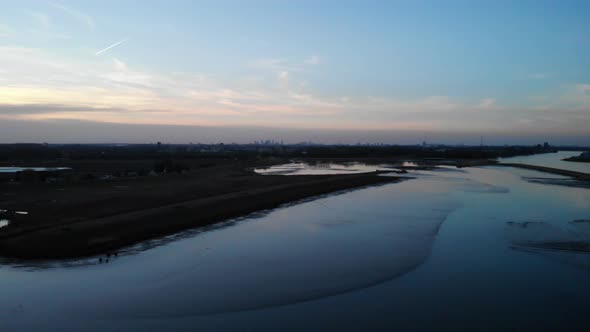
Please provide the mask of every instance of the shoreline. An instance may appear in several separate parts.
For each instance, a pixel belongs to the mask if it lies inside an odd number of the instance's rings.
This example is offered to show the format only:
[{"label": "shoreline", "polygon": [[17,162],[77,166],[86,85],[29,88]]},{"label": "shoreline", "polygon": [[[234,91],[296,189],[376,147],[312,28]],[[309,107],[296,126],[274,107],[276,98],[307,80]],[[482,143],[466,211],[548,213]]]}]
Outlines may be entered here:
[{"label": "shoreline", "polygon": [[561,160],[571,162],[586,163],[590,163],[590,159],[586,158],[582,158],[578,156],[579,157],[572,157],[563,159]]},{"label": "shoreline", "polygon": [[244,216],[254,212],[276,208],[284,204],[304,199],[349,189],[357,189],[368,186],[399,182],[405,178],[378,175],[386,172],[322,176],[293,176],[292,183],[264,186],[250,190],[243,190],[176,202],[169,204],[102,217],[73,222],[65,222],[13,230],[9,232],[0,233],[0,255],[10,258],[29,260],[38,260],[80,258],[111,252],[140,242],[180,232],[193,228],[207,226],[233,218]]},{"label": "shoreline", "polygon": [[578,180],[585,181],[590,181],[590,174],[574,171],[543,166],[534,165],[517,163],[498,163],[496,164],[492,164],[489,166],[498,166],[513,167],[518,168],[538,171],[546,173],[571,177]]}]

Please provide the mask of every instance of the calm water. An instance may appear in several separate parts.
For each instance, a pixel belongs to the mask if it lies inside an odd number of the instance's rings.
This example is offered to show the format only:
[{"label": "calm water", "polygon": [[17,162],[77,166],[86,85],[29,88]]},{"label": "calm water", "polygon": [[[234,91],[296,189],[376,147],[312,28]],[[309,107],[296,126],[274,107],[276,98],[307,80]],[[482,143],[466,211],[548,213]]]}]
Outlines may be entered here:
[{"label": "calm water", "polygon": [[559,151],[556,153],[550,153],[525,156],[521,156],[506,158],[500,158],[500,162],[522,163],[534,165],[552,167],[586,173],[590,173],[590,163],[563,161],[562,159],[580,155],[581,151]]},{"label": "calm water", "polygon": [[397,167],[402,166],[406,168],[411,167],[417,167],[416,163],[405,161],[395,165],[391,164],[371,165],[355,162],[335,164],[336,163],[321,163],[313,164],[296,162],[272,166],[273,167],[255,169],[255,172],[262,174],[285,175],[314,175],[337,174],[347,174],[374,172],[378,170],[397,170]]},{"label": "calm water", "polygon": [[45,167],[0,167],[0,173],[13,173],[20,172],[25,170],[36,171],[53,171],[68,170],[72,168],[67,167],[49,167],[51,168]]},{"label": "calm water", "polygon": [[[0,331],[242,331],[409,330],[562,331],[583,330],[590,325],[590,308],[586,305],[590,295],[590,255],[537,250],[519,250],[511,248],[514,239],[551,239],[554,231],[575,237],[586,236],[570,221],[590,218],[590,189],[525,182],[522,177],[544,177],[543,173],[505,168],[470,168],[414,173],[415,179],[328,196],[260,214],[132,255],[119,257],[108,264],[94,264],[96,259],[69,263],[71,268],[49,263],[35,267],[7,265],[0,267]],[[528,221],[538,222],[530,229],[510,225]]]}]

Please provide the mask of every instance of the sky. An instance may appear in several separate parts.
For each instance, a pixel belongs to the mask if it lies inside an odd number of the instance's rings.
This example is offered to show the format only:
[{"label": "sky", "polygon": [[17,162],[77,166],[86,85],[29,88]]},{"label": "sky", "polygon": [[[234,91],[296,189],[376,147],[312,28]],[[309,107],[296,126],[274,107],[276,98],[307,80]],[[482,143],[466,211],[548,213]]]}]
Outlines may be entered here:
[{"label": "sky", "polygon": [[426,140],[433,143],[479,143],[481,137],[496,144],[549,142],[590,145],[590,1],[279,1],[125,1],[0,0],[0,143],[19,142],[137,142],[168,141],[176,143],[229,141],[248,142],[263,139],[333,143],[378,142],[408,144]]}]

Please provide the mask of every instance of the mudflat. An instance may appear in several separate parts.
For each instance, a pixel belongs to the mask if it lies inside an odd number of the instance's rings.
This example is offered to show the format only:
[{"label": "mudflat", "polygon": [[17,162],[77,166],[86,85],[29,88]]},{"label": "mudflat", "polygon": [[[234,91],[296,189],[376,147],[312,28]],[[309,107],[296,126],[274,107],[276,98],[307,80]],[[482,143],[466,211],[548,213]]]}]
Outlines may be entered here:
[{"label": "mudflat", "polygon": [[191,228],[204,226],[309,197],[347,189],[399,181],[399,178],[389,176],[385,177],[375,173],[311,176],[285,176],[259,175],[250,170],[245,164],[238,163],[201,169],[181,174],[102,181],[93,181],[68,185],[60,184],[3,184],[0,208],[15,211],[28,211],[27,215],[14,215],[10,225],[0,229],[0,255],[26,259],[47,259],[80,257],[112,251],[145,240],[159,237]]}]

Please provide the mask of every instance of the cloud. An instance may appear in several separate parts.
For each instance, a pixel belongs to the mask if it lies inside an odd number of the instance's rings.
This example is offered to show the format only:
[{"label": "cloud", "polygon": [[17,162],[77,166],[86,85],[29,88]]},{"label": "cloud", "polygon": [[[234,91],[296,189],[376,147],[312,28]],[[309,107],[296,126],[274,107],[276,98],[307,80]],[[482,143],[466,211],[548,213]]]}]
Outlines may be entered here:
[{"label": "cloud", "polygon": [[321,63],[321,59],[320,57],[316,55],[311,55],[313,56],[308,57],[305,61],[306,64],[311,65],[317,65]]},{"label": "cloud", "polygon": [[[0,115],[9,116],[21,117],[24,115],[45,114],[62,113],[76,113],[99,112],[131,112],[131,110],[115,108],[88,107],[54,104],[23,104],[18,105],[4,104],[0,104]],[[141,110],[141,112],[156,112],[153,110]]]},{"label": "cloud", "polygon": [[101,75],[102,78],[106,79],[110,82],[119,85],[141,89],[158,90],[158,85],[154,82],[154,78],[149,74],[141,72],[129,70],[130,69],[118,69],[118,70]]},{"label": "cloud", "polygon": [[122,61],[116,58],[113,58],[113,61],[115,69],[119,71],[124,71],[128,70],[127,64]]},{"label": "cloud", "polygon": [[61,4],[50,2],[49,4],[55,8],[60,10],[64,12],[80,22],[84,24],[89,28],[91,29],[95,29],[96,25],[94,20],[91,16],[73,8],[65,6]]},{"label": "cloud", "polygon": [[13,31],[12,30],[8,25],[2,24],[0,22],[0,37],[6,37],[12,34]]},{"label": "cloud", "polygon": [[492,108],[496,105],[496,100],[492,98],[486,98],[481,100],[478,106],[481,108],[487,109]]},{"label": "cloud", "polygon": [[290,72],[300,72],[304,70],[299,66],[290,64],[288,60],[276,58],[259,58],[249,63],[250,67],[257,69],[265,70],[273,72],[289,71]]},{"label": "cloud", "polygon": [[561,106],[564,106],[564,111],[568,111],[568,114],[573,110],[579,111],[580,110],[588,112],[590,115],[590,84],[581,83],[571,86],[567,87],[562,95],[557,98],[554,98],[546,103],[547,107],[553,108]]},{"label": "cloud", "polygon": [[[238,75],[230,79],[220,80],[200,74],[143,70],[118,58],[91,57],[80,61],[65,60],[38,49],[11,47],[0,47],[0,62],[3,72],[0,99],[2,121],[9,118],[41,121],[49,119],[82,119],[92,121],[143,124],[177,124],[243,126],[250,125],[298,128],[317,128],[383,130],[445,130],[452,131],[506,129],[529,131],[539,130],[571,132],[586,130],[590,119],[590,84],[573,85],[567,92],[550,99],[552,105],[545,100],[529,105],[510,105],[492,97],[467,99],[441,95],[401,98],[393,96],[364,96],[348,93],[344,95],[324,95],[308,87],[301,87],[296,80],[306,72],[299,72],[295,75],[289,70],[264,70],[271,78],[254,82]],[[283,65],[283,62],[270,61],[271,66]]]},{"label": "cloud", "polygon": [[26,11],[25,13],[32,18],[33,18],[36,23],[36,27],[28,28],[28,32],[35,36],[36,38],[40,38],[48,40],[57,39],[68,39],[71,37],[69,35],[59,32],[54,32],[54,25],[48,15],[44,13],[32,11]]},{"label": "cloud", "polygon": [[278,76],[279,82],[282,87],[287,87],[289,82],[289,72],[287,71],[280,71],[278,74]]},{"label": "cloud", "polygon": [[30,11],[26,11],[27,15],[31,16],[42,28],[47,30],[51,28],[52,26],[50,19],[48,15],[43,13]]}]

